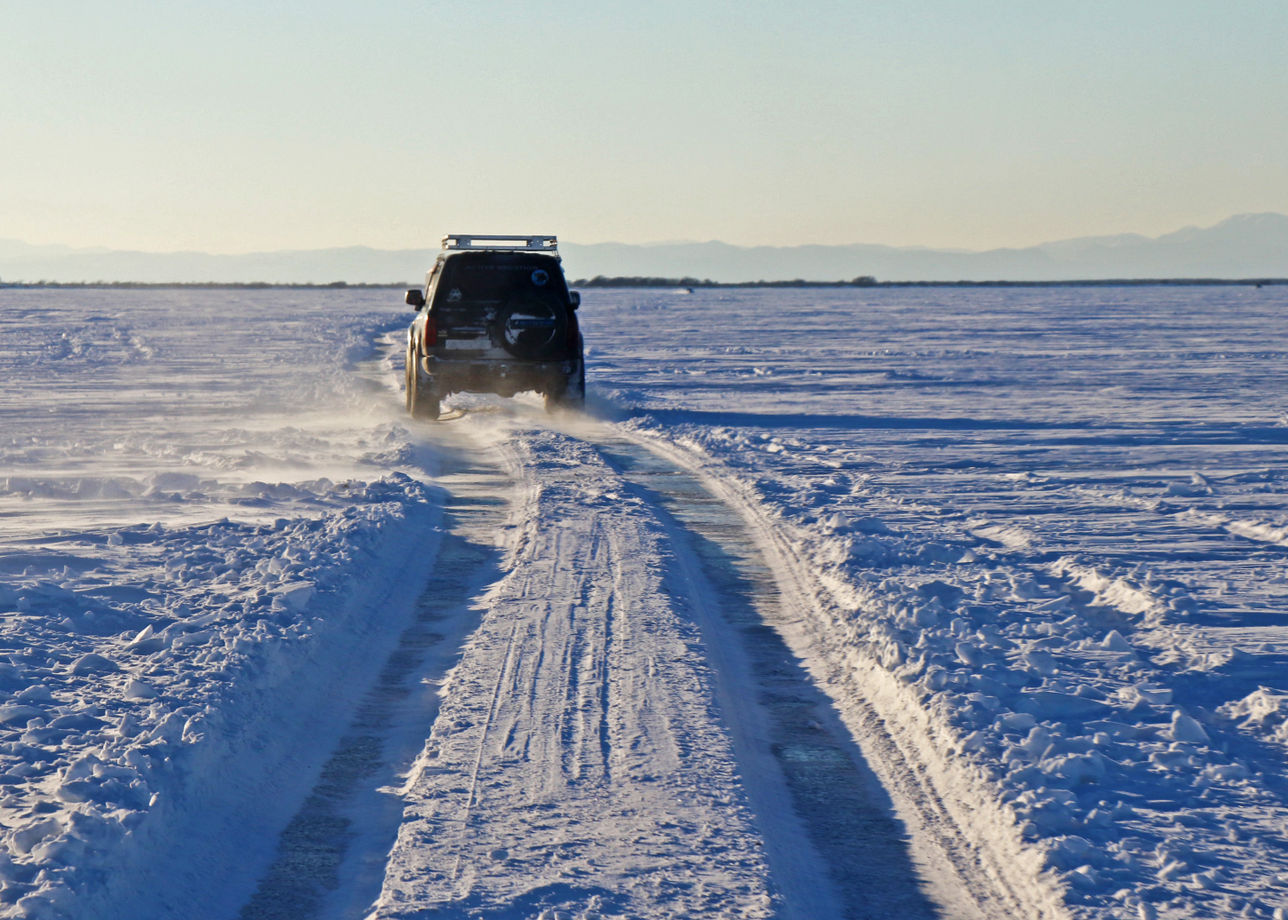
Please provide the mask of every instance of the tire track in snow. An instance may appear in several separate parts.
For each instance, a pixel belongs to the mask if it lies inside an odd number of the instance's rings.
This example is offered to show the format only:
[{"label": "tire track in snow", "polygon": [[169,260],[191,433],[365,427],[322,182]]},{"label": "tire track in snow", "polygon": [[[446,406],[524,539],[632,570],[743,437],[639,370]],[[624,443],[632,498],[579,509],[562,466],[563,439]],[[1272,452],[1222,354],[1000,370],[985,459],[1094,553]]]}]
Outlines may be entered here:
[{"label": "tire track in snow", "polygon": [[[522,541],[533,567],[568,573],[547,583],[524,574],[503,596],[538,605],[539,628],[528,636],[532,678],[511,685],[516,712],[506,738],[544,725],[522,752],[553,801],[533,804],[559,809],[559,800],[598,784],[596,794],[641,800],[641,771],[701,775],[706,761],[728,757],[739,774],[729,795],[745,796],[755,830],[725,828],[730,848],[764,848],[775,902],[732,902],[700,912],[718,917],[732,911],[787,918],[865,917],[894,911],[913,919],[938,916],[926,894],[890,802],[825,698],[762,615],[764,606],[781,604],[773,579],[735,513],[704,490],[697,479],[626,439],[607,439],[602,428],[592,435],[517,430],[511,437],[544,443],[515,463],[519,480],[536,479],[547,490],[567,488],[567,479],[596,485],[569,490],[577,504],[597,507],[579,526],[563,527],[554,515],[537,515],[537,531]],[[481,810],[468,864],[479,873],[460,889],[438,888],[422,880],[434,874],[429,848],[444,846],[450,788],[452,725],[445,725],[429,743],[441,769],[408,812],[420,835],[405,825],[379,916],[403,917],[422,909],[515,916],[526,910],[599,910],[609,915],[659,916],[679,903],[640,892],[654,867],[682,863],[696,854],[692,841],[674,841],[636,861],[633,877],[591,873],[569,861],[556,842],[547,843],[546,864],[565,862],[565,871],[549,873],[568,881],[516,886],[507,865],[480,869],[491,835],[513,835],[512,821]],[[641,561],[658,572],[648,601],[664,603],[701,630],[688,639],[710,669],[685,675],[690,686],[678,689],[673,675],[657,675],[656,654],[639,656],[639,645],[659,639],[632,629],[644,597],[629,563]],[[715,709],[732,740],[694,744],[677,710],[696,702]],[[524,765],[510,764],[510,778],[494,774],[481,783],[485,796],[522,794]],[[532,830],[577,838],[586,832],[579,819],[558,811]],[[674,741],[674,753],[658,750],[631,757],[640,740],[651,736]],[[485,764],[486,734],[466,717],[458,721],[476,734],[474,763]],[[640,670],[640,656],[649,676],[623,693],[620,677]],[[645,539],[621,522],[640,516],[652,521]],[[593,846],[621,831],[609,820],[596,829]],[[587,771],[592,737],[600,738],[600,769]],[[651,804],[656,821],[675,805],[664,798]],[[517,612],[494,596],[490,603],[502,618]],[[510,845],[494,847],[504,864],[515,859]],[[581,875],[603,884],[580,888],[571,880]],[[552,704],[563,705],[564,717],[551,724]],[[970,907],[955,904],[954,917],[971,916]],[[415,821],[440,807],[443,819]],[[623,760],[635,760],[637,769],[612,769]],[[635,820],[651,818],[647,806],[635,809]],[[564,594],[561,600],[542,595],[542,587]],[[686,700],[658,699],[681,689]],[[544,689],[540,671],[553,661]]]},{"label": "tire track in snow", "polygon": [[[460,820],[462,827],[468,827],[473,809],[478,797],[479,773],[486,750],[486,741],[496,718],[501,697],[501,690],[505,677],[514,672],[514,662],[515,640],[518,633],[517,623],[512,630],[506,645],[504,666],[498,671],[494,686],[486,720],[482,726],[477,753],[470,777],[469,790]],[[451,879],[454,883],[459,876],[463,848],[458,848],[451,873]]]},{"label": "tire track in snow", "polygon": [[469,603],[480,587],[497,574],[499,552],[492,539],[505,514],[507,477],[476,457],[456,460],[456,469],[437,480],[447,489],[442,538],[428,583],[417,604],[414,622],[403,634],[308,797],[281,836],[276,859],[239,915],[240,920],[334,920],[363,916],[380,891],[387,853],[401,820],[401,802],[397,795],[400,774],[410,767],[437,712],[441,679],[458,655],[466,633],[478,620]]},{"label": "tire track in snow", "polygon": [[[507,429],[503,434],[524,506],[518,510],[507,573],[481,600],[486,612],[449,681],[444,704],[407,790],[407,807],[374,916],[531,917],[546,911],[609,917],[770,917],[775,912],[760,838],[737,780],[737,761],[713,709],[713,678],[682,600],[668,592],[664,576],[675,560],[653,508],[631,492],[590,445],[551,431]],[[495,715],[489,724],[489,696],[500,672],[504,672]],[[480,764],[477,784],[467,781],[473,763]],[[469,827],[458,819],[469,804]],[[451,876],[458,852],[460,872]]]},{"label": "tire track in snow", "polygon": [[[762,615],[766,606],[781,605],[776,586],[735,512],[704,491],[697,478],[627,440],[583,439],[533,430],[511,447],[513,484],[490,478],[491,498],[516,486],[523,498],[505,576],[478,601],[485,614],[451,676],[430,737],[402,790],[407,806],[388,865],[383,862],[397,820],[385,795],[380,820],[360,812],[391,784],[390,747],[410,760],[411,733],[390,744],[391,725],[425,663],[405,641],[371,696],[387,702],[365,707],[284,839],[279,859],[242,917],[358,917],[374,897],[377,872],[387,876],[373,918],[420,915],[525,917],[544,910],[598,911],[605,916],[695,915],[800,918],[866,917],[895,911],[910,919],[936,917],[889,801],[825,698]],[[421,635],[409,644],[437,644],[432,666],[457,644]],[[435,700],[417,701],[422,737]],[[468,594],[458,585],[448,591],[463,610]],[[959,904],[948,916],[972,915]]]},{"label": "tire track in snow", "polygon": [[[892,803],[825,696],[771,624],[791,615],[780,589],[736,511],[708,492],[695,476],[631,440],[616,438],[596,442],[616,469],[643,490],[665,518],[679,558],[682,577],[722,685],[721,703],[732,727],[743,775],[784,901],[784,917],[869,917],[894,913],[908,920],[938,916],[909,850],[906,831],[894,816]],[[957,902],[948,917],[973,917],[970,905]]]},{"label": "tire track in snow", "polygon": [[743,520],[749,537],[785,594],[802,607],[800,615],[771,615],[775,627],[795,654],[807,664],[812,680],[834,703],[849,735],[859,744],[884,789],[894,798],[899,816],[908,823],[917,864],[945,917],[1008,919],[1021,916],[1056,918],[1068,916],[1057,896],[1039,875],[1040,864],[1011,838],[1009,816],[978,808],[978,801],[958,795],[962,780],[957,763],[945,762],[933,726],[919,706],[909,708],[901,697],[902,689],[883,679],[881,672],[833,641],[851,627],[820,600],[818,587],[788,538],[753,497],[722,477],[718,464],[709,464],[682,447],[647,434],[623,430],[622,435],[696,479]]}]

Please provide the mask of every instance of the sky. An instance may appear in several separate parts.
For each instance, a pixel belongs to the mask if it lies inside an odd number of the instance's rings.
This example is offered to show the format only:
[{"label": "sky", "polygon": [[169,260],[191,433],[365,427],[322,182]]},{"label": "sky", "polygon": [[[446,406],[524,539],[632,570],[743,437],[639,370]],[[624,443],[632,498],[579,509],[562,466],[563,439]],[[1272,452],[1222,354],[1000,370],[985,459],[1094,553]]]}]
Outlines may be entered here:
[{"label": "sky", "polygon": [[219,0],[0,0],[0,239],[152,251],[243,252],[355,245],[394,249],[430,246],[446,232],[543,232],[581,243],[719,239],[734,244],[860,243],[982,249],[1128,231],[1155,235],[1248,212],[1288,211],[1288,4],[1280,0],[946,0],[551,2],[400,0]]}]

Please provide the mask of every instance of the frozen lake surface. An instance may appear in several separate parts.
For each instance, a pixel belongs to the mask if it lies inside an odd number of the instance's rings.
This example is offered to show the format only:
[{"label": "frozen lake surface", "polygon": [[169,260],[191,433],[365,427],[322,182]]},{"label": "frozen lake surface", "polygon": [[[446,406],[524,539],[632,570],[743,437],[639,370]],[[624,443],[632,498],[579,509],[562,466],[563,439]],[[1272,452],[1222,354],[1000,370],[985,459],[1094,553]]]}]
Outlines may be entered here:
[{"label": "frozen lake surface", "polygon": [[[401,414],[401,331],[410,317],[394,291],[0,290],[0,845],[0,916],[137,917],[258,915],[288,901],[300,917],[407,916],[432,908],[450,916],[844,916],[865,899],[941,916],[1281,917],[1288,908],[1288,677],[1288,291],[1278,287],[1137,287],[587,291],[581,313],[588,349],[588,418],[545,417],[534,398],[455,397],[459,420],[415,425]],[[867,799],[837,798],[871,838],[892,834],[904,862],[863,873],[811,798],[800,751],[829,760]],[[334,858],[297,892],[281,858],[299,824],[334,827]],[[791,698],[823,700],[794,721],[770,691],[792,669]],[[822,740],[807,745],[796,729],[816,723]],[[318,811],[319,782],[341,803]],[[340,769],[370,747],[371,768]]]}]

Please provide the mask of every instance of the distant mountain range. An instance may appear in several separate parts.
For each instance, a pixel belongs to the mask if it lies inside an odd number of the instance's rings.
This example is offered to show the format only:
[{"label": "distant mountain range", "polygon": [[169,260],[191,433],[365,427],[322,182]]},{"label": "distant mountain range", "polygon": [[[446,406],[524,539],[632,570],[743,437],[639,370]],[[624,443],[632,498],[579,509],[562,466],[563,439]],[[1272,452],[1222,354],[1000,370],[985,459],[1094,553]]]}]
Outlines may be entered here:
[{"label": "distant mountain range", "polygon": [[[1074,239],[1021,248],[970,251],[905,248],[871,244],[743,247],[713,241],[638,245],[614,243],[582,244],[563,242],[560,247],[570,279],[603,276],[691,277],[722,282],[790,280],[838,281],[871,274],[881,281],[1040,281],[1163,278],[1288,278],[1288,216],[1275,213],[1237,215],[1209,228],[1190,227],[1155,238],[1132,234]],[[359,247],[220,255],[196,252],[153,253],[104,249],[83,249],[0,240],[0,282],[121,282],[418,283],[435,255],[436,247],[390,251]]]}]

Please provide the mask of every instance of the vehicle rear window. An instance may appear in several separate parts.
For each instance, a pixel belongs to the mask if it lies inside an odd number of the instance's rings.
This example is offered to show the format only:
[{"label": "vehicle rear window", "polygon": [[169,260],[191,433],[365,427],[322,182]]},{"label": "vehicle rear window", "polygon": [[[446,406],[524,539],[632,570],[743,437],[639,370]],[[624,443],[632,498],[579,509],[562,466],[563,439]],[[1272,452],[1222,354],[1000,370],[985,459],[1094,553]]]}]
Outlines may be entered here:
[{"label": "vehicle rear window", "polygon": [[469,260],[461,258],[452,260],[438,289],[440,299],[449,303],[499,303],[524,294],[545,294],[565,299],[564,283],[558,265],[550,260]]}]

